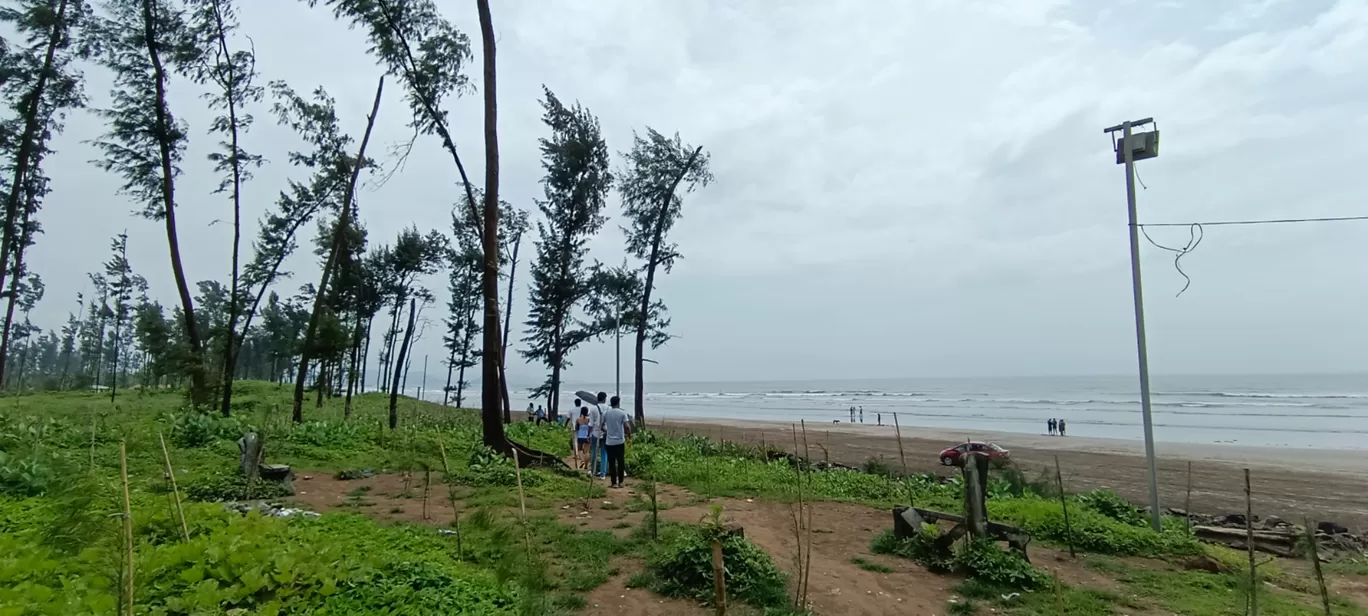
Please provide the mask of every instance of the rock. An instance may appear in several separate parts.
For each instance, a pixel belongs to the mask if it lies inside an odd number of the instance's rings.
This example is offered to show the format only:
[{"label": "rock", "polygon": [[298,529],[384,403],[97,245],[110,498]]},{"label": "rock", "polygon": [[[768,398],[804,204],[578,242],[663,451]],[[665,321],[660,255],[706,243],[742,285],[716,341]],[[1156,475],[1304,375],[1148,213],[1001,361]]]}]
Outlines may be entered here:
[{"label": "rock", "polygon": [[1317,530],[1328,535],[1332,535],[1347,534],[1350,530],[1346,527],[1337,523],[1325,521],[1317,522]]},{"label": "rock", "polygon": [[1231,527],[1246,527],[1246,517],[1242,514],[1227,514],[1218,519],[1217,523],[1222,526]]},{"label": "rock", "polygon": [[1289,527],[1289,524],[1277,516],[1270,515],[1261,520],[1262,526],[1267,529],[1272,530],[1284,527]]}]

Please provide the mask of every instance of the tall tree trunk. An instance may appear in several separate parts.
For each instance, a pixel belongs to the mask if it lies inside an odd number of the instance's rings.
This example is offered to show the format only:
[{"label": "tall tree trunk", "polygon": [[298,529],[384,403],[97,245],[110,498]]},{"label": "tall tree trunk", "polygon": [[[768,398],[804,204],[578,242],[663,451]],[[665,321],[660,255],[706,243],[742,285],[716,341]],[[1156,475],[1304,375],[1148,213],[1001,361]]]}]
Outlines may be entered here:
[{"label": "tall tree trunk", "polygon": [[351,350],[347,378],[344,408],[344,419],[350,419],[352,410],[352,399],[354,390],[358,382],[358,368],[363,326],[361,313],[357,311],[353,333],[353,344]]},{"label": "tall tree trunk", "polygon": [[360,374],[358,380],[358,385],[359,393],[364,393],[364,387],[366,374],[368,370],[369,349],[371,341],[374,313],[367,317],[364,333],[364,347],[361,353],[360,362]]},{"label": "tall tree trunk", "polygon": [[450,350],[448,362],[448,368],[442,405],[447,406],[449,402],[451,387],[451,382],[455,367],[455,363],[456,353],[454,345]]},{"label": "tall tree trunk", "polygon": [[185,274],[180,251],[176,220],[175,183],[172,146],[172,129],[166,94],[166,76],[161,57],[159,34],[155,29],[155,19],[152,6],[154,0],[142,0],[142,7],[145,43],[153,71],[155,90],[156,137],[160,154],[161,190],[164,209],[164,221],[174,278],[181,303],[187,340],[191,356],[190,373],[192,403],[198,406],[207,402],[207,378],[203,345],[194,309],[193,300]]},{"label": "tall tree trunk", "polygon": [[482,376],[482,424],[483,440],[486,445],[506,454],[511,454],[512,447],[504,434],[501,410],[502,397],[506,395],[506,384],[503,379],[498,285],[499,263],[498,227],[499,211],[499,156],[497,130],[496,45],[489,0],[476,0],[481,30],[483,61],[484,134],[486,165],[483,238],[484,264],[482,286],[484,298],[484,316]]},{"label": "tall tree trunk", "polygon": [[[239,155],[239,122],[237,114],[237,98],[235,67],[227,44],[222,12],[218,0],[212,0],[212,6],[217,30],[216,35],[220,55],[228,62],[229,72],[226,83],[235,85],[225,87],[229,124],[231,156],[233,216],[233,239],[231,257],[231,291],[228,308],[227,337],[223,360],[223,391],[220,412],[225,418],[230,415],[232,393],[239,343],[235,341],[237,321],[239,314],[239,304],[241,224],[241,194],[242,178],[241,161]],[[247,335],[244,327],[242,338]]]},{"label": "tall tree trunk", "polygon": [[383,92],[384,77],[380,76],[371,112],[367,118],[367,124],[355,159],[352,163],[351,176],[341,202],[339,218],[332,237],[330,250],[315,294],[314,303],[301,350],[294,392],[292,420],[297,423],[302,422],[302,406],[310,351],[319,323],[329,280],[336,265],[353,209],[352,204],[360,173],[365,160],[365,153],[376,119]]},{"label": "tall tree trunk", "polygon": [[671,184],[669,189],[662,199],[654,223],[650,256],[646,266],[646,277],[643,290],[641,308],[637,325],[635,344],[634,422],[638,426],[645,426],[644,411],[644,350],[650,318],[650,305],[660,248],[664,232],[664,222],[677,187],[693,165],[702,150],[702,146],[698,146],[693,152]]},{"label": "tall tree trunk", "polygon": [[396,429],[398,420],[397,409],[397,403],[401,378],[400,372],[404,369],[404,361],[408,345],[411,341],[416,318],[416,299],[410,299],[408,320],[403,339],[398,349],[398,356],[395,364],[395,373],[391,384],[389,406],[389,426],[391,430]]},{"label": "tall tree trunk", "polygon": [[[42,149],[42,144],[36,142],[40,129],[45,122],[41,117],[42,102],[55,59],[56,50],[62,44],[68,0],[61,0],[48,41],[43,63],[33,87],[27,94],[24,112],[24,127],[15,157],[15,166],[6,200],[3,230],[0,234],[0,273],[9,272],[8,261],[15,238],[15,223],[19,215],[18,211],[21,193],[28,184],[28,173],[35,154]],[[8,358],[10,333],[12,318],[7,318],[0,336],[0,384],[4,379],[4,373]]]},{"label": "tall tree trunk", "polygon": [[[26,201],[19,225],[20,232],[18,240],[11,248],[14,255],[14,262],[12,271],[8,272],[9,276],[3,331],[0,335],[0,350],[8,350],[9,338],[13,322],[14,311],[18,298],[18,285],[26,272],[25,257],[32,235],[32,227],[30,223],[30,217],[37,207],[36,196],[31,191],[25,190],[26,196]],[[0,352],[0,361],[7,362],[7,356]],[[3,370],[0,370],[0,379],[3,379]],[[41,155],[35,158],[41,159]]]},{"label": "tall tree trunk", "polygon": [[[506,362],[511,324],[512,303],[515,279],[518,262],[518,257],[522,235],[520,232],[514,239],[510,261],[510,275],[507,287],[504,323],[501,348],[501,381],[506,381]],[[506,386],[505,384],[503,399],[503,420],[505,424],[511,423],[511,407]]]}]

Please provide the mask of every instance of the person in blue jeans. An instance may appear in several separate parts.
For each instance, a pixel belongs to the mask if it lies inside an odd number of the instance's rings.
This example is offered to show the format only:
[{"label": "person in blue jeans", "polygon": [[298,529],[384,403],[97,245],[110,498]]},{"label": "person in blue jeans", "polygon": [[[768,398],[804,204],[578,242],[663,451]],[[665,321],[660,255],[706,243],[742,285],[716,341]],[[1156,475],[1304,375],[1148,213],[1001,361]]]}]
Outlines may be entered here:
[{"label": "person in blue jeans", "polygon": [[603,421],[605,411],[602,407],[608,403],[606,392],[597,392],[597,402],[596,407],[599,412],[599,418],[596,426],[596,432],[600,442],[598,454],[595,459],[598,463],[596,468],[596,472],[599,477],[603,477],[607,475],[609,470],[607,446],[604,446],[605,428]]}]

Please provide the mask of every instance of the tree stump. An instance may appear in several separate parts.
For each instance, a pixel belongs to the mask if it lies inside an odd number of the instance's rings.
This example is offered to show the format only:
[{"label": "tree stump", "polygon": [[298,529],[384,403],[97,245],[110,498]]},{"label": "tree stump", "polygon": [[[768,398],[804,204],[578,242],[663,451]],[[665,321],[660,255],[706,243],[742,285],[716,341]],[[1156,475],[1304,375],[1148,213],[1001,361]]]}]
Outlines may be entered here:
[{"label": "tree stump", "polygon": [[966,454],[964,467],[965,475],[965,498],[967,530],[971,537],[978,539],[988,537],[988,514],[986,505],[988,469],[989,460],[988,456],[973,452]]},{"label": "tree stump", "polygon": [[258,466],[262,458],[262,443],[257,434],[248,432],[237,441],[240,454],[239,468],[242,475],[249,480],[257,476]]}]

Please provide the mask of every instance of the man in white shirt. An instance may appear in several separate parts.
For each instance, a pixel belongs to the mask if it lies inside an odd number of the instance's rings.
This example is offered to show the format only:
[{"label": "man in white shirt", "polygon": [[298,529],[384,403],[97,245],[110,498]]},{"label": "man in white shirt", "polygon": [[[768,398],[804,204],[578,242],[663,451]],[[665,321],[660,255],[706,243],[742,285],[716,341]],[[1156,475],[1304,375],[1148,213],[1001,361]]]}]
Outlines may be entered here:
[{"label": "man in white shirt", "polygon": [[626,444],[629,440],[632,430],[631,417],[620,408],[620,400],[619,396],[613,396],[608,410],[603,413],[601,422],[604,430],[603,440],[607,455],[608,473],[613,488],[620,488],[624,486],[625,470],[625,452]]}]

